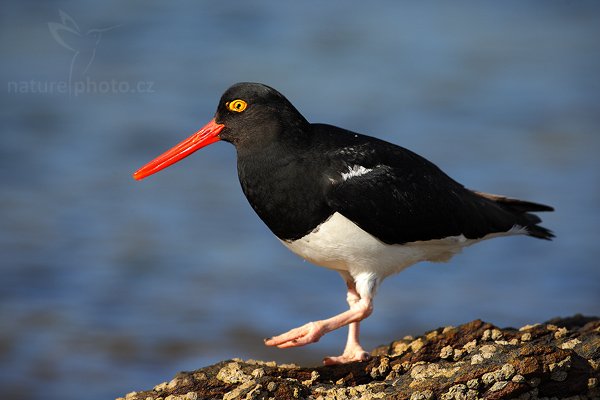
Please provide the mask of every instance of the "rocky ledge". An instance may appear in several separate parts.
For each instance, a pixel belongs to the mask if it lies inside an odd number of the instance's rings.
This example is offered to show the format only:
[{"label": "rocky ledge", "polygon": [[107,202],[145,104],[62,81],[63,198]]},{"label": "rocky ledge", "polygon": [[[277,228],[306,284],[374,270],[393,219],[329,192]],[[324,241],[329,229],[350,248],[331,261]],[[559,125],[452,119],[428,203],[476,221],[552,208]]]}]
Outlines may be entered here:
[{"label": "rocky ledge", "polygon": [[267,399],[403,399],[411,400],[450,399],[600,399],[600,318],[578,316],[556,319],[541,324],[529,325],[518,329],[497,327],[489,323],[478,320],[456,327],[439,328],[416,338],[408,337],[374,349],[371,361],[334,366],[309,368],[292,365],[278,365],[274,362],[229,360],[190,372],[180,372],[169,382],[162,383],[150,390],[130,393],[120,400]]}]

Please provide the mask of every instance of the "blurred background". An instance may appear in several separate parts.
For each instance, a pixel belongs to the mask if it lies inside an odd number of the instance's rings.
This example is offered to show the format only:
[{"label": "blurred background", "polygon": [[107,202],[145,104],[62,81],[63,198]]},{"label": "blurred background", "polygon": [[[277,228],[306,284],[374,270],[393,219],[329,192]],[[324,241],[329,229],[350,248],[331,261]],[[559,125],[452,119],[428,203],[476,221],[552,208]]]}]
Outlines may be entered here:
[{"label": "blurred background", "polygon": [[10,399],[111,398],[170,379],[177,371],[193,369],[236,356],[318,366],[323,356],[341,352],[347,331],[334,332],[312,346],[291,350],[266,349],[261,339],[310,321],[327,317],[346,309],[344,284],[336,273],[308,264],[287,251],[253,213],[238,186],[233,146],[221,142],[140,183],[131,179],[132,172],[210,121],[223,90],[237,81],[259,81],[279,89],[310,121],[330,123],[397,143],[428,158],[468,187],[549,204],[557,210],[541,216],[558,237],[553,243],[520,237],[498,239],[476,245],[446,264],[423,263],[385,281],[379,291],[373,315],[363,323],[363,342],[368,349],[404,336],[480,318],[501,326],[518,326],[577,313],[600,315],[600,156],[600,6],[594,1],[409,3],[405,2],[213,2],[105,1],[3,1],[0,16],[1,83],[0,192],[0,393]]}]

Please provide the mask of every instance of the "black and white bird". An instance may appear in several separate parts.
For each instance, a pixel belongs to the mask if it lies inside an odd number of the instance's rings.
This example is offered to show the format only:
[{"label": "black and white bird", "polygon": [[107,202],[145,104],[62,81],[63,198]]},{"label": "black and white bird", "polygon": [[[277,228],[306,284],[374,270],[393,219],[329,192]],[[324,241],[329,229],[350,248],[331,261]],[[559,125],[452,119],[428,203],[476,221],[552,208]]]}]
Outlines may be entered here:
[{"label": "black and white bird", "polygon": [[318,341],[327,332],[349,325],[349,335],[342,355],[323,359],[326,365],[366,360],[369,356],[359,343],[359,323],[373,312],[373,296],[383,279],[421,261],[446,261],[466,247],[485,239],[518,234],[549,240],[554,236],[551,231],[539,225],[542,220],[531,212],[554,211],[550,206],[467,189],[426,159],[406,149],[379,139],[325,124],[309,123],[285,97],[273,88],[257,83],[239,83],[230,87],[221,97],[214,119],[189,138],[141,168],[134,175],[134,179],[142,179],[186,157],[204,146],[222,140],[236,146],[238,174],[242,189],[253,209],[285,247],[310,262],[339,272],[347,285],[348,310],[330,318],[309,323],[265,340],[265,345],[283,348],[301,346]]}]

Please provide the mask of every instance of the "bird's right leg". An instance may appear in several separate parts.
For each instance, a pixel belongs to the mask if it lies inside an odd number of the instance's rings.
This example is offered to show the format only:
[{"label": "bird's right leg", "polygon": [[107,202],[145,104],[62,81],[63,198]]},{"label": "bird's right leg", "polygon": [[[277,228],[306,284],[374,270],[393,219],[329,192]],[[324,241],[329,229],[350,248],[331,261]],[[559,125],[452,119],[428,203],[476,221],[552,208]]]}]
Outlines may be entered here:
[{"label": "bird's right leg", "polygon": [[348,283],[348,298],[350,309],[326,320],[311,322],[280,335],[265,340],[265,345],[283,348],[296,347],[316,342],[325,334],[346,325],[351,325],[345,353],[341,356],[327,358],[324,362],[329,364],[344,363],[352,361],[365,360],[365,352],[360,345],[358,339],[359,328],[358,322],[369,316],[373,311],[372,300],[379,280],[372,274],[360,274],[353,279],[344,273],[345,278]]}]

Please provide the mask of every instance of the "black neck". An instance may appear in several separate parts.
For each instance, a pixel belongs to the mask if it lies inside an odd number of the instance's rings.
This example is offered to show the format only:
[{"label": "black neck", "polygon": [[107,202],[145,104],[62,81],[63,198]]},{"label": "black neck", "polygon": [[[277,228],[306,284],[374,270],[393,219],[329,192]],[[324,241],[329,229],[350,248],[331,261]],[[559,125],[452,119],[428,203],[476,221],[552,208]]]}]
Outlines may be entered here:
[{"label": "black neck", "polygon": [[[332,213],[325,203],[321,184],[319,171],[315,166],[314,153],[309,153],[311,139],[298,137],[271,141],[258,148],[238,148],[238,175],[243,191],[254,210],[275,235],[284,240],[298,239],[311,231],[328,217]],[[305,131],[296,133],[306,135],[311,134]]]}]

